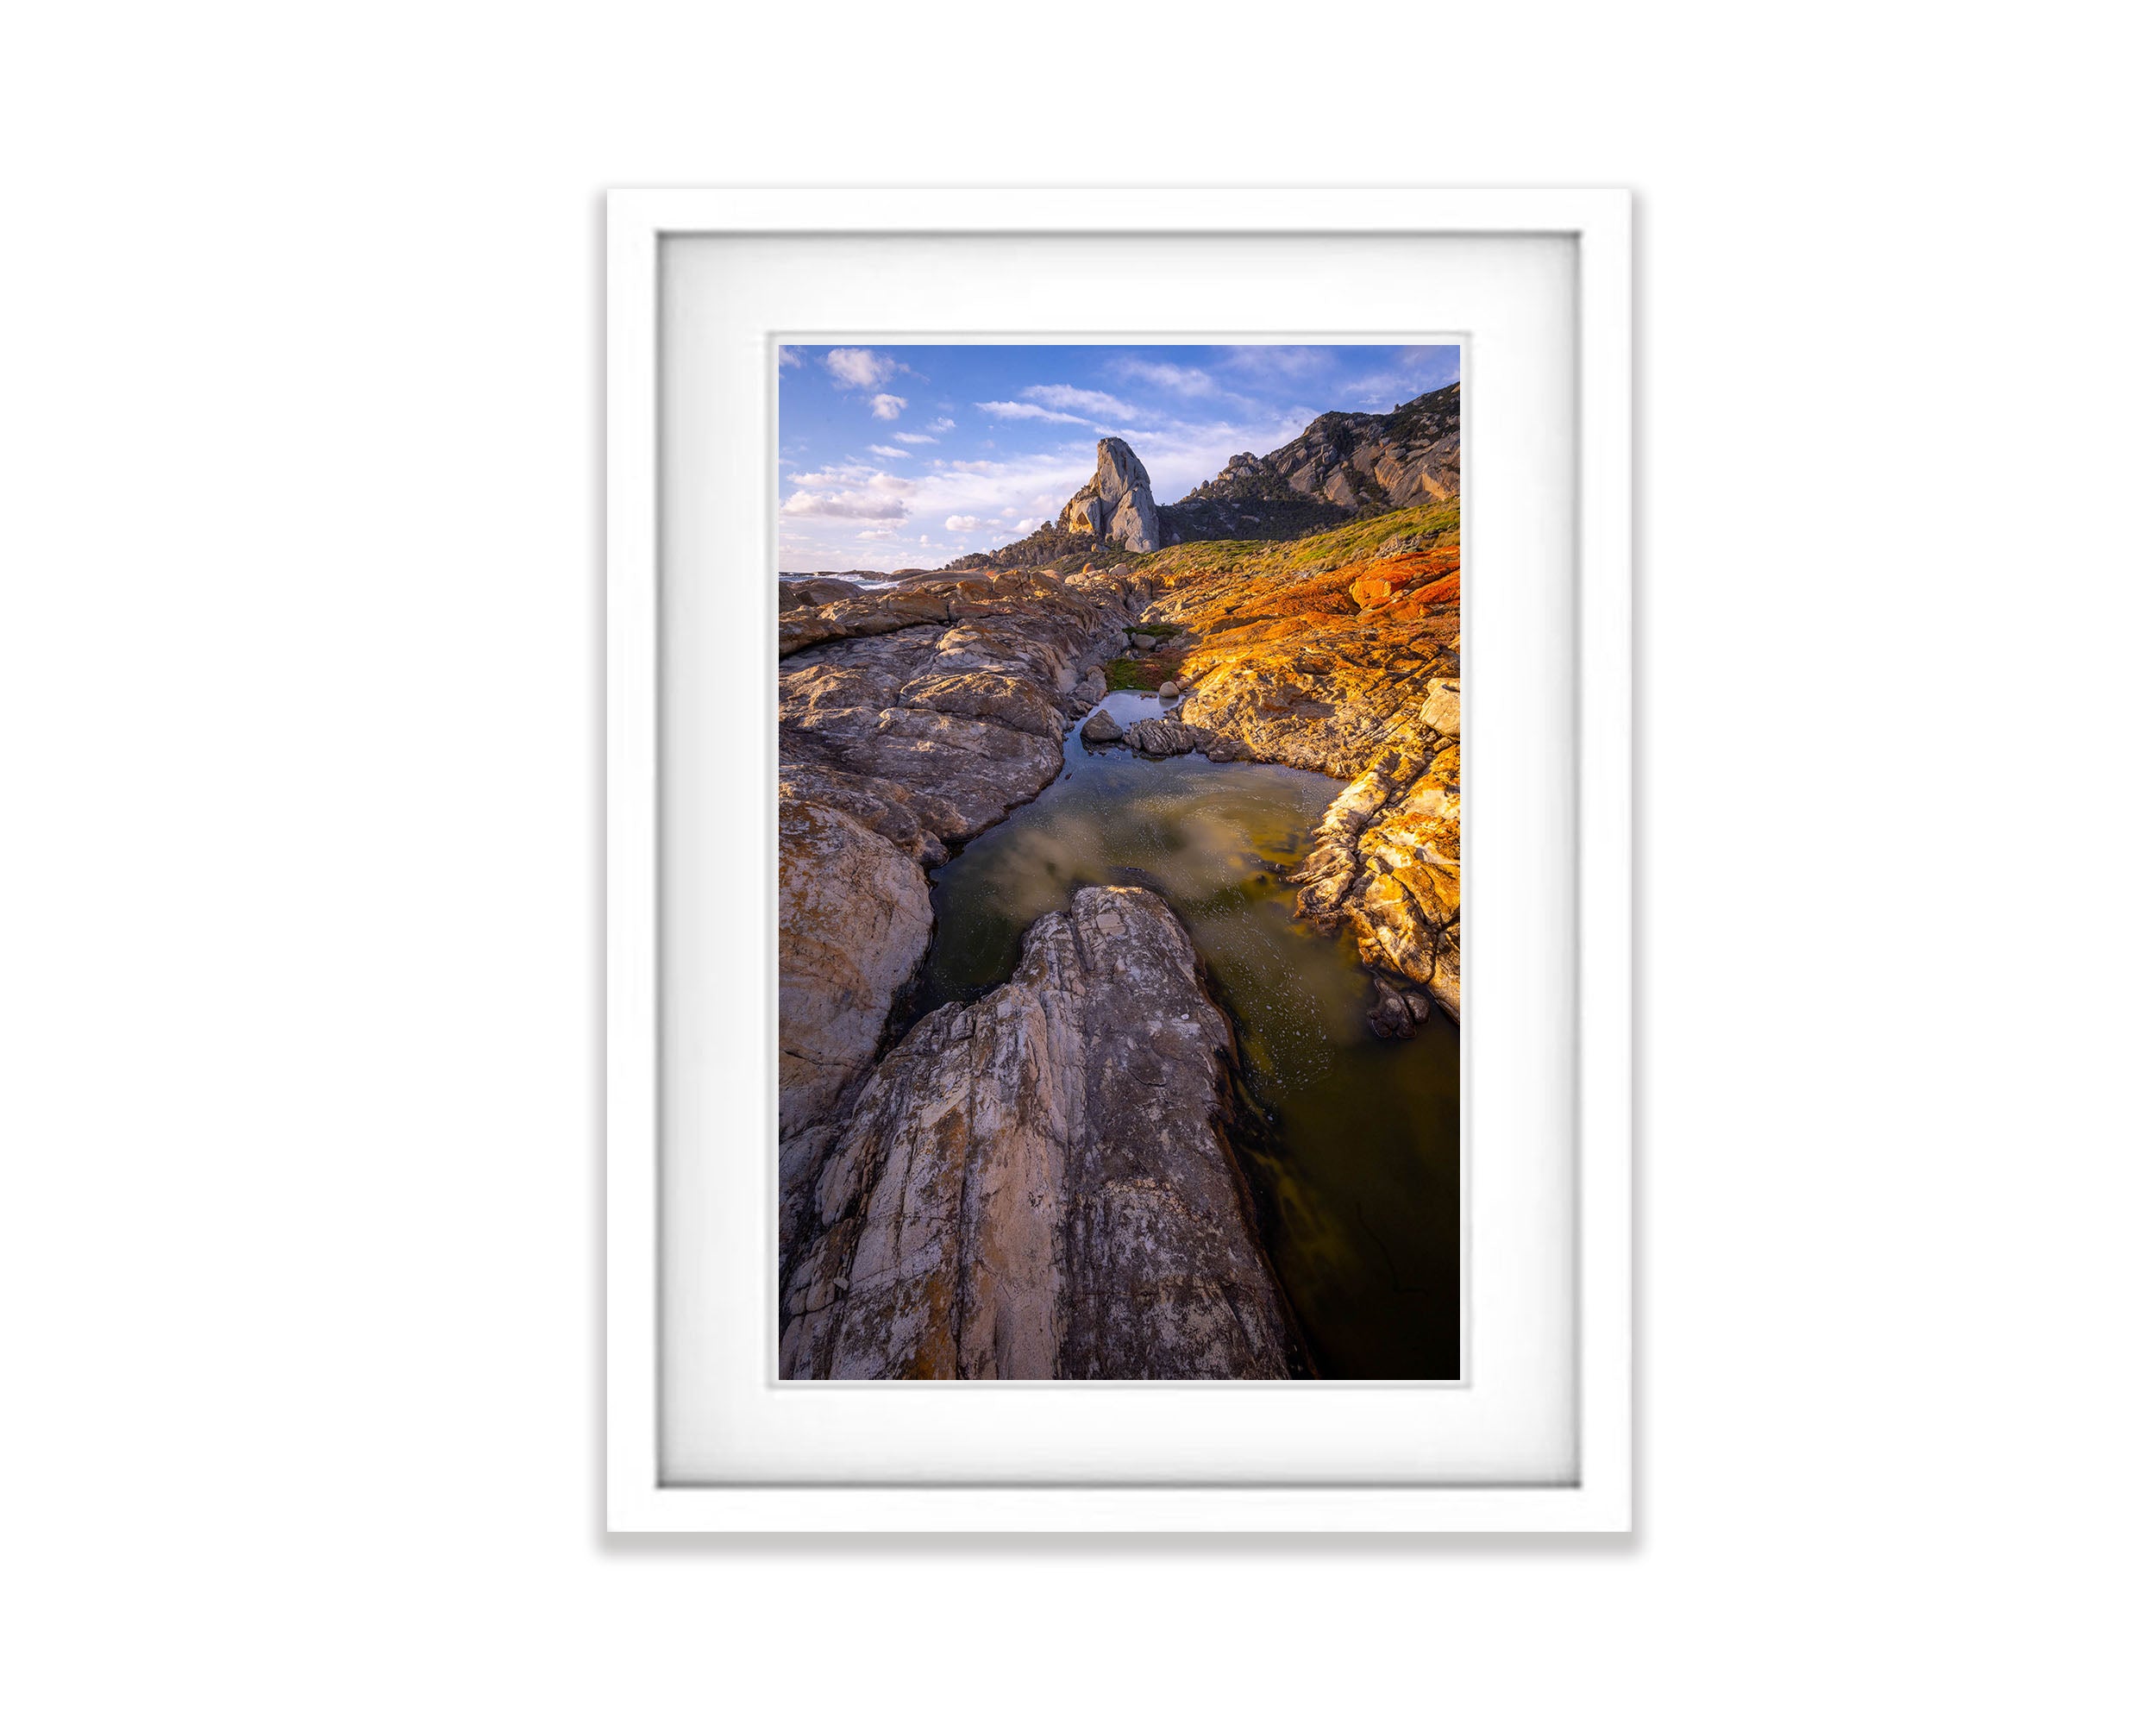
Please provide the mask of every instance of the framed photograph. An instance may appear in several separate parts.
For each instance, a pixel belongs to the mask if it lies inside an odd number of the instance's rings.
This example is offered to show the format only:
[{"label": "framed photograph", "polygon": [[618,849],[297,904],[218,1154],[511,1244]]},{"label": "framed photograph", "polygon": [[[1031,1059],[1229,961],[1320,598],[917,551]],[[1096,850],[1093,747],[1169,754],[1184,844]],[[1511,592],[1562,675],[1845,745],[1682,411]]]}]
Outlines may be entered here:
[{"label": "framed photograph", "polygon": [[611,1530],[1625,1531],[1631,1526],[1630,204],[1614,191],[737,191],[616,192],[608,216],[608,1524]]}]

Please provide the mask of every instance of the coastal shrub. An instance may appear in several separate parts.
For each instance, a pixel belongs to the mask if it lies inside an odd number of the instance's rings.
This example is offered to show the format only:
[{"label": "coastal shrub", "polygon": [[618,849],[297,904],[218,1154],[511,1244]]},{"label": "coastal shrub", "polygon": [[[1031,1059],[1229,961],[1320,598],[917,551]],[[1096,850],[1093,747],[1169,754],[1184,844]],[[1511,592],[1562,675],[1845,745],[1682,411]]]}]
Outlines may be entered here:
[{"label": "coastal shrub", "polygon": [[1130,559],[1133,570],[1166,586],[1238,569],[1254,576],[1271,573],[1299,572],[1317,575],[1348,564],[1457,544],[1461,511],[1457,499],[1388,511],[1293,541],[1239,540],[1199,541],[1174,546]]},{"label": "coastal shrub", "polygon": [[1102,668],[1108,691],[1129,690],[1150,693],[1178,673],[1181,661],[1158,656],[1150,656],[1144,659],[1120,658],[1107,662]]}]

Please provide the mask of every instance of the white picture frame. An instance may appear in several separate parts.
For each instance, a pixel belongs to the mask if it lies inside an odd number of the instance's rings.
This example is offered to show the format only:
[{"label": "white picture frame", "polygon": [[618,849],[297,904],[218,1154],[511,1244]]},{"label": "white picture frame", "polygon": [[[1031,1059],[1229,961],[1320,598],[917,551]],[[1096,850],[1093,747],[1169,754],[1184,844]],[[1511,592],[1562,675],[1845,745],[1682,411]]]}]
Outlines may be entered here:
[{"label": "white picture frame", "polygon": [[[1631,1007],[1631,241],[1629,195],[1612,191],[630,191],[610,195],[607,216],[606,1523],[610,1532],[1298,1532],[1623,1533],[1633,1516]],[[1564,1483],[1394,1484],[1059,1480],[1056,1483],[669,1483],[661,1473],[661,973],[666,933],[660,923],[661,252],[673,237],[806,235],[1033,236],[1263,235],[1297,247],[1387,236],[1563,237],[1576,260],[1575,543],[1576,929],[1572,1210],[1576,1468]]]}]

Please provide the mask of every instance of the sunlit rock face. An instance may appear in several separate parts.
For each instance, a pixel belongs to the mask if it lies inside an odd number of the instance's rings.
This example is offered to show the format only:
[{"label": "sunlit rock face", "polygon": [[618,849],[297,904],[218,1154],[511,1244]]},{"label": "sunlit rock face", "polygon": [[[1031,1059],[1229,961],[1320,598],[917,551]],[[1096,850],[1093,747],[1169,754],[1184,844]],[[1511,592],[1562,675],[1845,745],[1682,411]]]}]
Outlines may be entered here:
[{"label": "sunlit rock face", "polygon": [[1097,465],[1094,478],[1066,504],[1061,518],[1064,530],[1108,541],[1134,554],[1156,550],[1162,543],[1159,518],[1148,474],[1131,446],[1121,438],[1107,437],[1097,443]]},{"label": "sunlit rock face", "polygon": [[1298,1347],[1275,1282],[1254,1239],[1250,1198],[1225,1140],[1230,1027],[1203,988],[1190,939],[1165,901],[1138,888],[1089,888],[1031,926],[1012,980],[977,1000],[941,1007],[921,1019],[874,1070],[814,1185],[807,1241],[785,1287],[780,1370],[788,1377],[1265,1378],[1289,1376]]},{"label": "sunlit rock face", "polygon": [[1321,772],[1349,782],[1328,813],[1299,873],[1301,912],[1323,927],[1351,926],[1363,962],[1382,982],[1370,1022],[1385,1035],[1413,1034],[1419,993],[1460,1016],[1460,578],[1457,507],[1440,505],[1400,514],[1397,532],[1366,551],[1332,549],[1338,534],[1293,546],[1202,557],[1173,550],[1143,570],[1163,587],[1148,616],[1177,624],[1178,676],[1187,691],[1177,718],[1219,759],[1218,739],[1243,746],[1252,756]]}]

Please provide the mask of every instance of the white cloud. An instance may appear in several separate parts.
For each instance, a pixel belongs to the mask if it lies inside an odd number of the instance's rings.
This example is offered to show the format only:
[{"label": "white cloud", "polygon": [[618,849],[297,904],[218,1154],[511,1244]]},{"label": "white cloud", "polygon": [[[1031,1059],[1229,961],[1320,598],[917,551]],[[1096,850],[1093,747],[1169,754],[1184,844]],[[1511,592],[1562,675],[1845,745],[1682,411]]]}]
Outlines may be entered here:
[{"label": "white cloud", "polygon": [[1248,450],[1263,454],[1282,446],[1300,434],[1316,414],[1313,409],[1298,406],[1274,411],[1266,416],[1206,423],[1171,422],[1143,430],[1131,429],[1122,432],[1148,470],[1156,499],[1164,503],[1180,500],[1194,486],[1217,476],[1235,453]]},{"label": "white cloud", "polygon": [[1055,411],[1030,402],[1000,401],[986,401],[975,404],[982,411],[1000,418],[1032,420],[1081,425],[1088,423],[1087,420],[1069,413]]},{"label": "white cloud", "polygon": [[1237,370],[1257,376],[1287,380],[1300,380],[1313,378],[1328,368],[1338,349],[1322,346],[1242,345],[1230,350],[1226,362]]},{"label": "white cloud", "polygon": [[782,369],[798,367],[802,362],[799,351],[793,348],[782,346],[778,348],[778,365]]},{"label": "white cloud", "polygon": [[[921,433],[900,431],[893,434],[899,442],[912,444],[933,444],[938,441],[936,437]],[[938,425],[945,423],[938,421]]]},{"label": "white cloud", "polygon": [[872,412],[876,418],[883,420],[895,419],[906,405],[906,398],[891,394],[879,393],[872,398],[871,405]]},{"label": "white cloud", "polygon": [[1182,367],[1165,362],[1152,362],[1126,358],[1114,363],[1116,374],[1187,396],[1213,395],[1218,392],[1218,386],[1209,373],[1200,368]]},{"label": "white cloud", "polygon": [[863,390],[874,390],[884,383],[898,370],[896,362],[869,349],[843,348],[831,349],[825,356],[824,366],[840,385]]},{"label": "white cloud", "polygon": [[868,483],[880,476],[881,470],[860,463],[846,463],[794,475],[794,483],[804,487],[832,487]]},{"label": "white cloud", "polygon": [[1449,347],[1405,347],[1394,352],[1395,366],[1339,385],[1340,396],[1358,408],[1386,410],[1451,382],[1457,378],[1458,348]]},{"label": "white cloud", "polygon": [[932,432],[947,432],[956,429],[956,421],[947,416],[943,416],[931,422],[927,429]]},{"label": "white cloud", "polygon": [[1014,524],[1012,530],[1018,536],[1022,537],[1034,530],[1044,524],[1040,518],[1022,518]]},{"label": "white cloud", "polygon": [[970,533],[981,530],[984,524],[979,517],[969,515],[952,515],[946,518],[944,524],[945,530],[949,531]]},{"label": "white cloud", "polygon": [[900,520],[907,517],[907,505],[893,497],[872,492],[819,492],[804,490],[794,492],[784,504],[782,512],[788,516],[805,516],[868,520]]},{"label": "white cloud", "polygon": [[1061,384],[1028,386],[1020,392],[1030,400],[1044,403],[1051,408],[1077,411],[1094,417],[1130,418],[1149,417],[1143,411],[1103,392]]},{"label": "white cloud", "polygon": [[871,452],[888,459],[911,459],[911,452],[906,449],[873,443],[868,446]]},{"label": "white cloud", "polygon": [[886,527],[863,530],[856,536],[859,541],[886,541],[893,539],[896,536],[894,529]]}]

